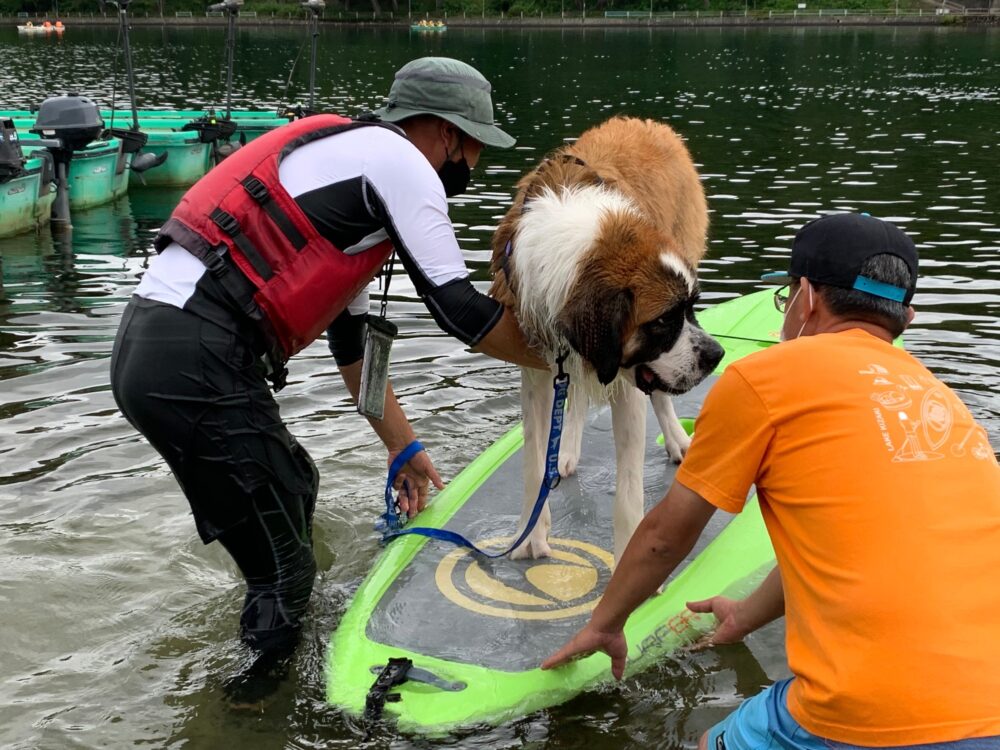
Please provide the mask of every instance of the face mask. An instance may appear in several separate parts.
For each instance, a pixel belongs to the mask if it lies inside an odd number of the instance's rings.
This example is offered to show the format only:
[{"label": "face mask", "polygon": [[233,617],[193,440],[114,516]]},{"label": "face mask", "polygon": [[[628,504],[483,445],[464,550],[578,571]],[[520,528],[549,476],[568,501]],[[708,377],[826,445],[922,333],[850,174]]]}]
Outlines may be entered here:
[{"label": "face mask", "polygon": [[447,197],[453,197],[466,191],[471,178],[471,169],[464,155],[459,162],[451,161],[451,154],[446,154],[446,160],[437,173],[442,183]]},{"label": "face mask", "polygon": [[447,197],[453,197],[462,193],[466,190],[469,184],[471,176],[471,169],[464,156],[459,162],[450,161],[446,161],[438,171],[438,175],[444,188],[445,193]]}]

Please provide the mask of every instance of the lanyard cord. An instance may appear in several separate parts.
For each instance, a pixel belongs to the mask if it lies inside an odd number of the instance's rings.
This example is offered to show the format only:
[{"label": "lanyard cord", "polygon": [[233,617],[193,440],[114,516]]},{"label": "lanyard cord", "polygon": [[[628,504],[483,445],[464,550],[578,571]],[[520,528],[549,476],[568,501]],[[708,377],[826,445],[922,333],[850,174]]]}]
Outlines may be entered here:
[{"label": "lanyard cord", "polygon": [[380,309],[380,317],[385,319],[387,314],[388,292],[393,270],[395,254],[395,250],[393,250],[383,267],[384,275],[384,283],[383,292]]}]

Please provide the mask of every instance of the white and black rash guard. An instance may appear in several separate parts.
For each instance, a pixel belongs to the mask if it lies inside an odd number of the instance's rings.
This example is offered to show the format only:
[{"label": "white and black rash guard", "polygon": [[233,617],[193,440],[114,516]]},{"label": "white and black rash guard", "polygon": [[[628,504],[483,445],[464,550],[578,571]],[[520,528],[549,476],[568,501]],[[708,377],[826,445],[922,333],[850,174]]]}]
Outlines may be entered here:
[{"label": "white and black rash guard", "polygon": [[[308,143],[293,150],[279,165],[279,180],[324,237],[348,254],[364,252],[388,236],[416,289],[441,329],[474,347],[502,317],[502,305],[473,288],[448,213],[448,205],[440,179],[422,153],[398,131],[387,127],[365,126]],[[179,245],[172,242],[150,265],[134,294],[196,312],[207,268]],[[351,364],[361,359],[364,314],[370,309],[367,289],[328,327],[329,346],[339,365]]]}]

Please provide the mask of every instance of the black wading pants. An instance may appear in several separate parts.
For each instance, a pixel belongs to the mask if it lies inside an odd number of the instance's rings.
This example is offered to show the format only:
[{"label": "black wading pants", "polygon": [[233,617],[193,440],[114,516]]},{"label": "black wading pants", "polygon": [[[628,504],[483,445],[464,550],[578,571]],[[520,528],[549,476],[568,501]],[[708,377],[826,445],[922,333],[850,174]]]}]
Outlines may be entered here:
[{"label": "black wading pants", "polygon": [[224,326],[173,306],[133,297],[123,316],[112,355],[111,378],[113,394],[122,413],[168,463],[189,502],[203,542],[219,541],[230,553],[247,581],[247,592],[241,618],[241,638],[252,647],[263,651],[290,651],[297,643],[302,617],[310,597],[316,568],[311,545],[311,526],[319,478],[311,458],[286,429],[264,375],[253,333],[234,318]]}]

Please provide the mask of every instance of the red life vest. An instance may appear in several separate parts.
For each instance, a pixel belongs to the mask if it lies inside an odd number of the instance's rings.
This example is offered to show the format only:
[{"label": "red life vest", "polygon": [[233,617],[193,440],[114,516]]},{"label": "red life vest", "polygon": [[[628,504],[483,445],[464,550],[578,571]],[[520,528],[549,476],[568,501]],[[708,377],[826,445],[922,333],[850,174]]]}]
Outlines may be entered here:
[{"label": "red life vest", "polygon": [[388,239],[356,255],[347,255],[322,236],[278,180],[279,161],[296,148],[314,140],[375,123],[351,120],[337,115],[316,115],[276,128],[239,149],[188,190],[153,242],[158,253],[174,241],[203,261],[220,280],[229,269],[222,256],[227,253],[252,286],[252,299],[235,300],[261,327],[278,365],[316,339],[372,279],[393,250]]}]

